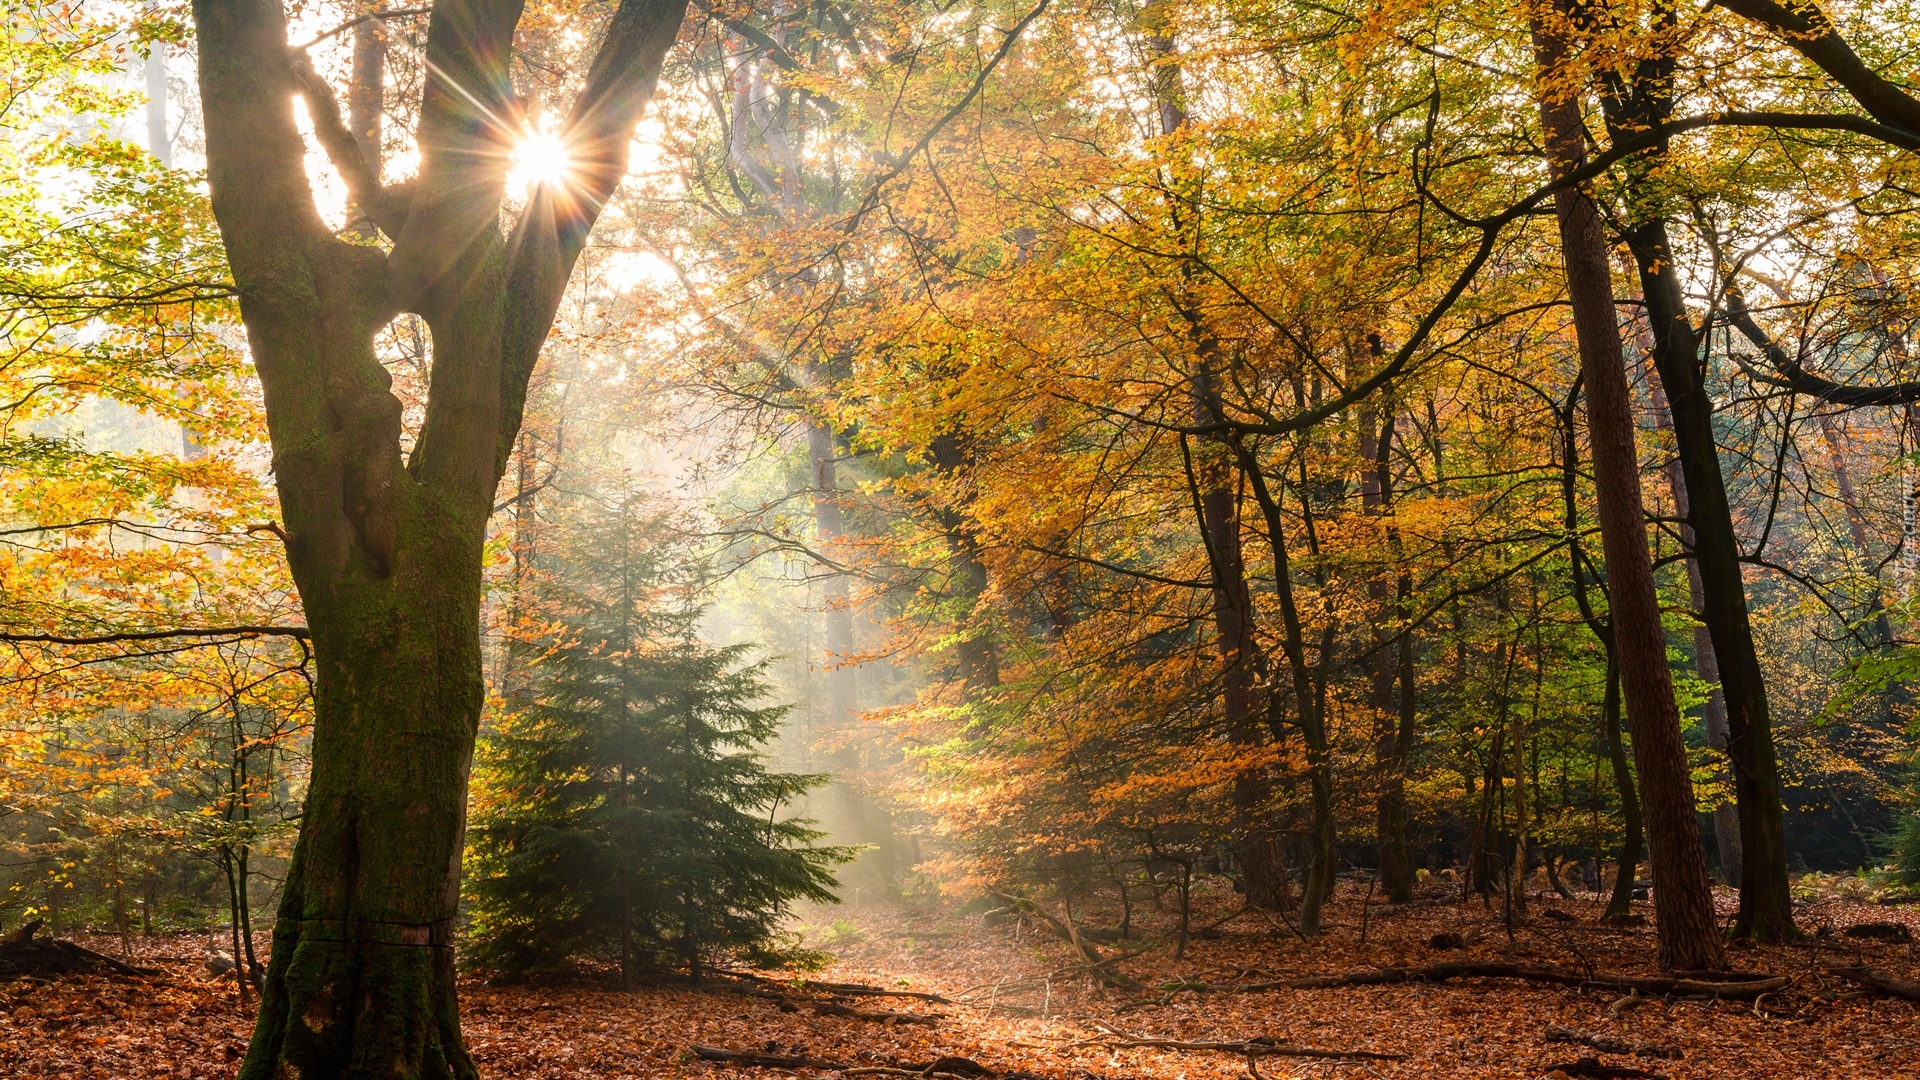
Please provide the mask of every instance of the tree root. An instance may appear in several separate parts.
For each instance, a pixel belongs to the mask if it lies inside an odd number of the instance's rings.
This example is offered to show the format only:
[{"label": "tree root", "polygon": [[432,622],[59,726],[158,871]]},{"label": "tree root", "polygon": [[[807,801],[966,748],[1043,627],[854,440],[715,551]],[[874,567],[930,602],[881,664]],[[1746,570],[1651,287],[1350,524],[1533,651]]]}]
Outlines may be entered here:
[{"label": "tree root", "polygon": [[1884,994],[1912,1001],[1920,1001],[1920,983],[1910,982],[1887,974],[1864,964],[1851,966],[1830,968],[1828,974],[1843,978]]},{"label": "tree root", "polygon": [[1609,1053],[1676,1060],[1682,1057],[1682,1052],[1676,1047],[1637,1040],[1590,1034],[1559,1025],[1548,1025],[1544,1032],[1545,1041],[1552,1043],[1564,1043],[1581,1045]]},{"label": "tree root", "polygon": [[1648,995],[1689,995],[1712,996],[1733,1000],[1749,1000],[1784,987],[1792,980],[1784,976],[1759,976],[1730,981],[1708,978],[1607,976],[1562,969],[1483,961],[1446,961],[1422,966],[1373,969],[1334,975],[1310,976],[1237,984],[1167,984],[1161,989],[1206,992],[1250,993],[1285,989],[1324,989],[1357,986],[1394,985],[1415,982],[1441,983],[1458,978],[1508,978],[1554,985],[1633,991]]}]

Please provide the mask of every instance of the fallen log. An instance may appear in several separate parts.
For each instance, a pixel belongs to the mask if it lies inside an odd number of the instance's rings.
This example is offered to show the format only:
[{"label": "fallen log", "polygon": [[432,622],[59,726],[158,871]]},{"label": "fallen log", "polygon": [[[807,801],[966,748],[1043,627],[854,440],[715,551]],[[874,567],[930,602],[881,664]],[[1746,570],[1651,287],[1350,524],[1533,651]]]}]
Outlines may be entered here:
[{"label": "fallen log", "polygon": [[1076,1045],[1095,1045],[1112,1048],[1128,1048],[1143,1047],[1181,1051],[1226,1053],[1244,1057],[1277,1056],[1318,1059],[1404,1060],[1408,1055],[1356,1050],[1333,1050],[1298,1046],[1279,1042],[1270,1036],[1262,1036],[1241,1040],[1180,1040],[1137,1036],[1097,1022],[1095,1027],[1104,1033],[1105,1037]]},{"label": "fallen log", "polygon": [[1784,988],[1792,980],[1783,976],[1767,976],[1730,982],[1712,979],[1669,976],[1645,977],[1590,975],[1578,971],[1489,961],[1444,961],[1421,966],[1372,969],[1333,975],[1307,976],[1238,984],[1190,985],[1186,989],[1242,993],[1289,989],[1301,990],[1401,984],[1415,982],[1441,983],[1460,978],[1506,978],[1554,985],[1633,991],[1648,995],[1716,996],[1732,1000],[1747,1000]]},{"label": "fallen log", "polygon": [[29,976],[100,973],[140,976],[161,974],[156,969],[133,966],[107,955],[92,951],[69,941],[47,938],[37,939],[32,936],[39,926],[37,922],[23,927],[0,943],[0,981]]},{"label": "fallen log", "polygon": [[758,983],[789,990],[812,991],[841,996],[883,996],[908,998],[942,1004],[954,1004],[951,1000],[938,994],[878,987],[862,984],[827,982],[804,979],[779,979],[747,972],[722,970],[713,973],[725,977]]},{"label": "fallen log", "polygon": [[1676,1060],[1682,1057],[1682,1052],[1677,1047],[1605,1035],[1595,1035],[1559,1025],[1550,1024],[1544,1029],[1545,1042],[1582,1045],[1608,1053]]},{"label": "fallen log", "polygon": [[731,1050],[695,1044],[692,1049],[696,1057],[702,1060],[750,1066],[789,1069],[807,1068],[829,1070],[840,1070],[849,1067],[841,1063],[799,1056]]},{"label": "fallen log", "polygon": [[1864,964],[1850,966],[1830,968],[1828,973],[1888,995],[1920,1003],[1920,984],[1898,978]]}]

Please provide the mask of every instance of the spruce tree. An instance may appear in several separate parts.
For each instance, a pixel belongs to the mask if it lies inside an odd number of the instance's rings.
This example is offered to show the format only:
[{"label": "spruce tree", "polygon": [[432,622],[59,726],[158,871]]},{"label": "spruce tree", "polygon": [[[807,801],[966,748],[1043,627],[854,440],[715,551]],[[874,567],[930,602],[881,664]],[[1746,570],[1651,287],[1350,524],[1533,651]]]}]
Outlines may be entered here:
[{"label": "spruce tree", "polygon": [[585,959],[617,963],[624,984],[638,972],[678,968],[694,975],[721,955],[771,959],[779,920],[795,900],[833,901],[831,867],[849,857],[845,849],[822,846],[810,822],[778,814],[825,777],[770,771],[757,750],[775,734],[786,707],[758,704],[766,698],[765,663],[745,663],[746,647],[713,648],[696,637],[699,609],[684,601],[685,573],[662,558],[662,523],[627,507],[582,523],[542,593],[551,616],[524,704],[510,712],[480,748],[488,799],[476,813],[472,841],[474,874],[469,889],[473,962],[507,981]]}]

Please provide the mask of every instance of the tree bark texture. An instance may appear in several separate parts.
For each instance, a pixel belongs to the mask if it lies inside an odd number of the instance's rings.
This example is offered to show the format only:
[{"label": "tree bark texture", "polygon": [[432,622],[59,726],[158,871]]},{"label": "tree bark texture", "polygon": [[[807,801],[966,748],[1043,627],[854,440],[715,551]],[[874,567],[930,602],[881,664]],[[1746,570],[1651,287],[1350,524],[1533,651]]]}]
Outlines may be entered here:
[{"label": "tree bark texture", "polygon": [[[1670,968],[1718,969],[1724,962],[1695,815],[1692,789],[1646,536],[1633,419],[1603,228],[1597,206],[1588,192],[1570,185],[1556,192],[1556,210],[1587,398],[1589,432],[1599,523],[1608,578],[1611,619],[1653,865],[1660,962]],[[1541,110],[1551,169],[1563,176],[1583,162],[1583,128],[1576,96],[1543,84]],[[1534,14],[1535,43],[1544,83],[1558,73],[1567,57],[1563,14],[1550,10]]]},{"label": "tree bark texture", "polygon": [[[628,144],[684,13],[682,0],[625,0],[613,15],[564,133],[576,165],[571,184],[537,191],[509,235],[498,224],[513,127],[482,120],[516,115],[507,65],[521,4],[507,0],[443,0],[434,7],[425,54],[430,78],[419,107],[420,170],[408,185],[383,188],[329,89],[288,41],[280,0],[195,0],[210,190],[264,394],[289,561],[313,638],[316,710],[310,790],[275,929],[275,945],[242,1078],[474,1077],[458,1028],[452,944],[470,760],[483,694],[478,617],[485,524],[519,424],[528,380],[573,266],[599,209],[626,171]],[[412,455],[401,456],[401,407],[374,352],[375,333],[404,311],[422,315],[434,337],[432,396]],[[392,241],[392,251],[336,239],[315,210],[292,99],[303,95],[317,135],[353,196]]]}]

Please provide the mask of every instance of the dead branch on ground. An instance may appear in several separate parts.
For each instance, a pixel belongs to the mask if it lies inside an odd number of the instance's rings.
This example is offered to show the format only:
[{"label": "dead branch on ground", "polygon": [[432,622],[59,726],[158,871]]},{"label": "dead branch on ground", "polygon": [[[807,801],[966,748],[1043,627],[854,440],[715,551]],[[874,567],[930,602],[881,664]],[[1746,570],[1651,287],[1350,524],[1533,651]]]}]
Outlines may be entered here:
[{"label": "dead branch on ground", "polygon": [[1092,1026],[1104,1034],[1102,1038],[1067,1044],[1071,1046],[1098,1046],[1108,1048],[1129,1048],[1142,1047],[1191,1052],[1217,1052],[1246,1057],[1273,1056],[1320,1059],[1404,1060],[1408,1055],[1358,1050],[1337,1050],[1303,1047],[1279,1042],[1270,1036],[1261,1036],[1240,1040],[1181,1040],[1138,1036],[1096,1021]]},{"label": "dead branch on ground", "polygon": [[1677,1047],[1638,1040],[1586,1033],[1569,1027],[1550,1024],[1545,1028],[1544,1037],[1546,1042],[1582,1045],[1608,1053],[1678,1060],[1683,1054]]},{"label": "dead branch on ground", "polygon": [[1418,982],[1441,983],[1460,978],[1507,978],[1553,985],[1632,991],[1655,996],[1678,995],[1714,996],[1734,1000],[1748,1000],[1785,987],[1791,980],[1784,976],[1760,976],[1733,981],[1669,976],[1645,977],[1591,975],[1571,970],[1486,961],[1445,961],[1421,966],[1372,969],[1331,975],[1307,976],[1237,984],[1164,984],[1160,989],[1179,989],[1200,992],[1247,993],[1287,989],[1297,990],[1390,985]]},{"label": "dead branch on ground", "polygon": [[1912,982],[1895,977],[1864,964],[1850,966],[1830,968],[1828,973],[1888,995],[1912,1001],[1920,1001],[1920,983]]}]

